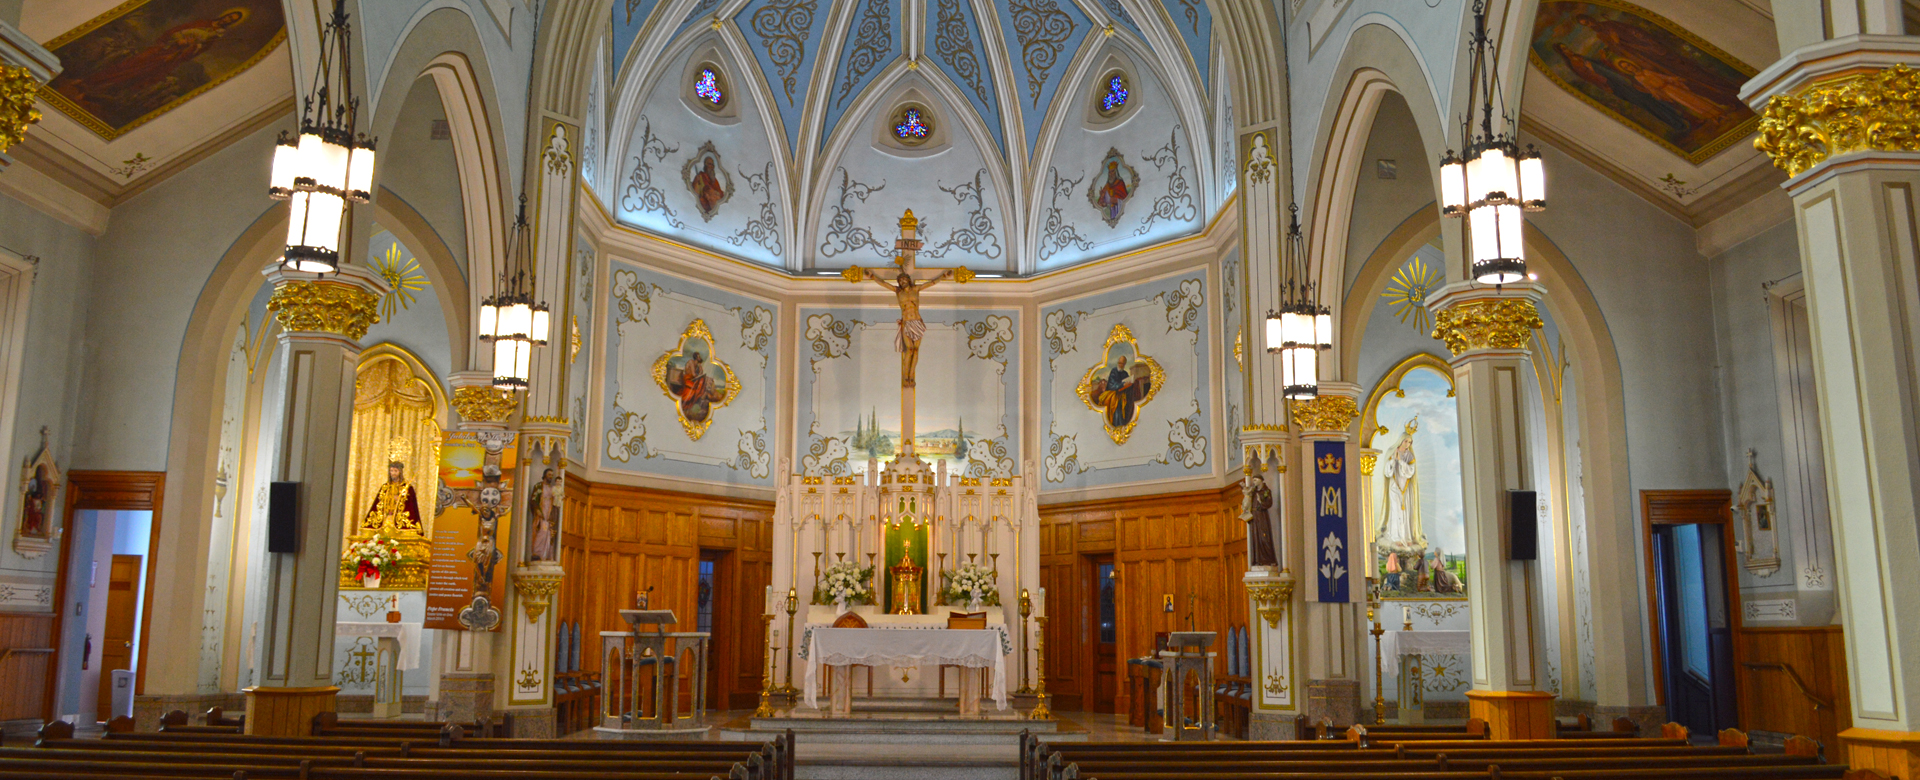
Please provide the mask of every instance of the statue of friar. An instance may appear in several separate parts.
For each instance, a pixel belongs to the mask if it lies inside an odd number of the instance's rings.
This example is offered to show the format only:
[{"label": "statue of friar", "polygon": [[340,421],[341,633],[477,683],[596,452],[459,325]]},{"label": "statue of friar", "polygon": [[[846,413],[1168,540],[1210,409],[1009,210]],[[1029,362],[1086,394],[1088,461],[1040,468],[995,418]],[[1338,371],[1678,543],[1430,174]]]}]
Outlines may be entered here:
[{"label": "statue of friar", "polygon": [[1276,547],[1270,520],[1270,510],[1273,504],[1273,492],[1258,472],[1248,467],[1243,483],[1243,506],[1241,518],[1248,523],[1249,557],[1249,567],[1278,568]]}]

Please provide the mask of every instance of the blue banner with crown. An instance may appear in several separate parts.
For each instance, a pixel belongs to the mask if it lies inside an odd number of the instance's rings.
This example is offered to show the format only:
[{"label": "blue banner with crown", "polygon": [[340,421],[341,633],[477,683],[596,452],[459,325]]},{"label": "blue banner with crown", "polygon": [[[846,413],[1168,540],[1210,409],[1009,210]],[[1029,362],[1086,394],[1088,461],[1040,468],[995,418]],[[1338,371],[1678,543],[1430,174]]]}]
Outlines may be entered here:
[{"label": "blue banner with crown", "polygon": [[1318,602],[1346,602],[1350,600],[1348,538],[1346,511],[1345,443],[1337,441],[1315,441],[1314,446],[1314,498],[1316,509],[1316,573]]}]

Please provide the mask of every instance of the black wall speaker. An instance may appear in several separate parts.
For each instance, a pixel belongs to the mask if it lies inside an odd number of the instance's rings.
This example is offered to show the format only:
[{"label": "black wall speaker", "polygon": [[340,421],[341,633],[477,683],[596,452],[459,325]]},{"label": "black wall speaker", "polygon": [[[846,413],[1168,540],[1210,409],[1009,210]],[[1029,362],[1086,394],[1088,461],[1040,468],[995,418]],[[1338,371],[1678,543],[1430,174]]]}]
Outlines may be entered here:
[{"label": "black wall speaker", "polygon": [[269,488],[267,551],[271,553],[297,553],[299,548],[297,514],[297,505],[300,482],[272,482]]},{"label": "black wall speaker", "polygon": [[1525,561],[1536,560],[1538,552],[1537,492],[1528,490],[1513,490],[1509,492],[1510,504],[1509,522],[1510,560]]}]

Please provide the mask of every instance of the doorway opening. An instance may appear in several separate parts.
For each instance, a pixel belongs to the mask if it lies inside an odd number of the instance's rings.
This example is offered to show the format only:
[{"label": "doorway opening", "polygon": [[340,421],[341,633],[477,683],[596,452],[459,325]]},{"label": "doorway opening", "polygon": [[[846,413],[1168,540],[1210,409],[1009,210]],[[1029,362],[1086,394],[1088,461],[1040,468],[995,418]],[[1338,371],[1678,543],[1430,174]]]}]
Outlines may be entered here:
[{"label": "doorway opening", "polygon": [[1655,665],[1669,719],[1688,727],[1693,734],[1710,734],[1738,726],[1735,642],[1740,616],[1732,609],[1730,580],[1735,569],[1730,530],[1730,493],[1719,491],[1645,491],[1643,495],[1647,532],[1650,611],[1654,623]]},{"label": "doorway opening", "polygon": [[1087,712],[1114,713],[1119,683],[1117,654],[1118,630],[1117,583],[1115,577],[1115,562],[1112,554],[1088,556],[1090,581],[1088,592],[1094,595],[1091,606],[1093,611],[1092,674],[1089,682],[1091,689],[1085,701]]},{"label": "doorway opening", "polygon": [[730,622],[733,605],[727,594],[729,550],[702,548],[697,570],[696,599],[697,631],[708,632],[709,638],[706,644],[706,700],[711,708],[727,707],[729,690],[725,682],[733,671],[730,667],[723,672],[721,666],[734,655],[727,651],[730,646],[730,632],[715,629]]},{"label": "doorway opening", "polygon": [[140,651],[149,601],[148,572],[152,559],[153,512],[145,510],[78,510],[70,527],[74,537],[69,563],[77,576],[67,601],[75,603],[71,614],[81,630],[79,662],[68,667],[79,675],[61,702],[61,710],[78,722],[103,722],[117,716],[131,716],[135,687],[133,681],[145,659]]}]

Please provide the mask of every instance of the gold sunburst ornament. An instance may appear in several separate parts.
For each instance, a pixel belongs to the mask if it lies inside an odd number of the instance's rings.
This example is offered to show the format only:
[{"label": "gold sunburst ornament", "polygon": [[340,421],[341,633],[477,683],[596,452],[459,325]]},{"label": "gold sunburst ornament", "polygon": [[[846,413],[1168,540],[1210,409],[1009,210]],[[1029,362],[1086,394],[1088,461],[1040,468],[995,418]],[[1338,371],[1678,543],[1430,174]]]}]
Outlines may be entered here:
[{"label": "gold sunburst ornament", "polygon": [[1414,328],[1424,333],[1428,330],[1430,316],[1426,306],[1426,296],[1438,281],[1433,268],[1416,255],[1412,260],[1396,271],[1381,295],[1392,307],[1400,322],[1408,323],[1410,319]]},{"label": "gold sunburst ornament", "polygon": [[380,320],[390,322],[397,311],[409,309],[416,298],[415,292],[427,288],[429,284],[416,259],[402,254],[400,244],[396,241],[389,246],[385,255],[374,262],[374,268],[389,285],[389,291],[381,298],[379,306]]}]

